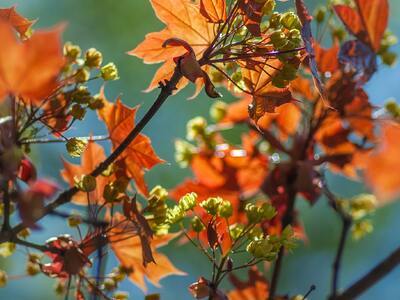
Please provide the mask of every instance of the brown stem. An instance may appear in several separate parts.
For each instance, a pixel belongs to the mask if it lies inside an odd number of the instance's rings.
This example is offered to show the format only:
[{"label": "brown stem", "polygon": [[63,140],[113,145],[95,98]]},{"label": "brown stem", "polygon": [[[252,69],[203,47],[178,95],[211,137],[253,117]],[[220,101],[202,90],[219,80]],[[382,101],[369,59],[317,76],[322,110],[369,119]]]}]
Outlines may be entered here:
[{"label": "brown stem", "polygon": [[[99,175],[109,167],[122,153],[139,134],[154,116],[166,100],[176,88],[176,86],[182,77],[182,75],[178,68],[176,68],[170,80],[163,84],[161,84],[161,92],[151,107],[144,116],[118,147],[98,166],[92,171],[91,175],[95,177]],[[40,215],[34,218],[36,222],[62,205],[69,202],[74,195],[79,191],[76,187],[73,187],[61,193],[56,200],[46,206]],[[27,227],[24,224],[20,223],[10,230],[2,232],[0,235],[0,243],[8,241],[19,232]]]},{"label": "brown stem", "polygon": [[346,217],[342,217],[342,229],[335,259],[333,266],[332,283],[331,299],[334,299],[337,295],[339,282],[339,278],[342,259],[344,251],[346,241],[349,231],[351,227],[352,223],[351,219]]},{"label": "brown stem", "polygon": [[[270,300],[274,299],[277,288],[278,282],[283,260],[284,254],[284,249],[285,248],[281,247],[278,254],[278,257],[275,263],[272,276],[269,297]],[[297,193],[295,189],[291,188],[288,191],[288,206],[282,219],[282,229],[291,224],[292,224],[294,218],[293,214],[294,214],[295,201]],[[292,178],[291,181],[295,181]],[[289,187],[293,185],[289,184]]]},{"label": "brown stem", "polygon": [[400,247],[394,251],[387,257],[356,282],[353,284],[342,293],[333,299],[336,300],[348,300],[355,299],[371,287],[388,274],[400,263]]}]

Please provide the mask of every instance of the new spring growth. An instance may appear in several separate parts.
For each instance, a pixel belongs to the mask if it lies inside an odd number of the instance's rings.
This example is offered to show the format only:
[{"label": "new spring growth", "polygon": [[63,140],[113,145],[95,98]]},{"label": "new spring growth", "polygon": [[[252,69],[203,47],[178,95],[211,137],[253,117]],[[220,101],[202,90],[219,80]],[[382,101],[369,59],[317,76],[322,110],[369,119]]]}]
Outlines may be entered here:
[{"label": "new spring growth", "polygon": [[202,117],[196,117],[192,119],[187,123],[187,136],[186,136],[188,140],[192,141],[199,138],[203,139],[208,135],[207,130],[207,121]]},{"label": "new spring growth", "polygon": [[267,221],[272,219],[276,214],[277,213],[275,209],[271,204],[267,203],[263,203],[262,206],[257,206],[251,203],[248,203],[245,208],[245,210],[249,223],[254,223],[252,224],[258,223],[262,221]]},{"label": "new spring growth", "polygon": [[8,276],[6,272],[2,270],[0,270],[0,287],[3,287],[7,285],[8,280]]},{"label": "new spring growth", "polygon": [[[218,123],[220,121],[226,116],[227,110],[228,105],[225,102],[221,101],[216,101],[211,105],[210,110],[210,115],[213,120]],[[233,77],[232,79],[235,81],[236,81]]]},{"label": "new spring growth", "polygon": [[80,191],[86,192],[90,192],[95,190],[96,188],[96,178],[90,175],[83,175],[79,177],[74,177],[75,185]]},{"label": "new spring growth", "polygon": [[175,159],[177,163],[178,163],[180,167],[185,168],[188,166],[192,158],[194,153],[196,152],[196,147],[191,144],[183,140],[179,139],[175,141]]},{"label": "new spring growth", "polygon": [[187,194],[181,198],[180,198],[179,202],[179,206],[182,210],[186,212],[193,209],[196,205],[197,201],[197,194],[193,192]]},{"label": "new spring growth", "polygon": [[151,224],[154,230],[156,228],[155,227],[159,226],[165,223],[167,218],[167,210],[168,208],[166,203],[165,202],[168,196],[168,191],[160,185],[156,185],[150,192],[148,202],[149,200],[148,208],[147,208],[149,212],[153,215],[153,219],[150,223],[150,226]]},{"label": "new spring growth", "polygon": [[85,66],[86,66],[90,68],[99,68],[101,65],[103,60],[102,53],[96,49],[95,48],[91,48],[87,50],[85,54]]},{"label": "new spring growth", "polygon": [[217,216],[217,215],[224,218],[229,218],[232,214],[233,210],[232,205],[229,201],[225,200],[220,197],[212,197],[200,203],[200,206],[206,210],[209,214],[213,216]]},{"label": "new spring growth", "polygon": [[81,53],[81,48],[77,45],[72,44],[71,42],[68,42],[64,44],[63,52],[64,56],[68,59],[69,62],[74,62],[80,57]]},{"label": "new spring growth", "polygon": [[114,63],[108,63],[100,69],[100,73],[102,78],[106,81],[110,81],[119,79],[118,72],[118,70]]},{"label": "new spring growth", "polygon": [[204,230],[205,228],[205,226],[199,217],[196,216],[192,218],[191,223],[191,227],[193,230],[193,231],[198,233]]}]

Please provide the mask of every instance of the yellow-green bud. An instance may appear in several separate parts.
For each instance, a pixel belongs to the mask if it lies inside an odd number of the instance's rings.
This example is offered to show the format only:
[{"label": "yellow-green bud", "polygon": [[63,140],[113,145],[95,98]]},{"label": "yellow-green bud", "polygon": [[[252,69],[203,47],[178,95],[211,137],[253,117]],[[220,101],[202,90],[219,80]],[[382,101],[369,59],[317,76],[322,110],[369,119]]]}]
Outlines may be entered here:
[{"label": "yellow-green bud", "polygon": [[249,245],[247,246],[246,251],[256,258],[260,258],[269,259],[272,253],[271,253],[274,249],[273,245],[267,240],[269,239],[260,239],[262,240],[257,240],[251,241]]},{"label": "yellow-green bud", "polygon": [[80,157],[86,148],[88,142],[84,139],[74,138],[70,138],[66,144],[66,148],[70,156],[75,157]]},{"label": "yellow-green bud", "polygon": [[39,265],[31,262],[28,262],[26,267],[26,271],[27,275],[31,276],[35,276],[36,275],[41,271]]},{"label": "yellow-green bud", "polygon": [[211,81],[214,83],[219,83],[223,81],[225,77],[224,76],[220,71],[216,70],[212,70],[211,73]]},{"label": "yellow-green bud", "polygon": [[77,45],[72,44],[71,42],[68,42],[64,44],[63,52],[66,57],[71,61],[76,61],[76,59],[80,57],[81,53],[81,48]]},{"label": "yellow-green bud", "polygon": [[103,195],[104,199],[108,202],[116,202],[118,197],[119,193],[118,189],[115,188],[113,184],[109,183],[111,184],[107,184],[104,188]]},{"label": "yellow-green bud", "polygon": [[396,100],[394,99],[389,99],[385,104],[385,108],[389,113],[395,117],[398,117],[400,114],[400,108],[396,102]]},{"label": "yellow-green bud", "polygon": [[203,117],[196,117],[188,121],[186,128],[187,126],[187,139],[189,140],[193,140],[198,137],[200,136],[204,136],[205,132],[206,132],[207,122]]},{"label": "yellow-green bud", "polygon": [[5,242],[0,244],[0,256],[4,257],[5,258],[10,256],[15,252],[16,248],[16,244],[11,242]]},{"label": "yellow-green bud", "polygon": [[267,0],[264,5],[262,9],[262,13],[267,16],[271,14],[275,8],[276,2],[275,4],[275,0]]},{"label": "yellow-green bud", "polygon": [[298,17],[295,13],[291,12],[287,12],[283,14],[280,21],[283,26],[288,29],[301,29],[302,26]]},{"label": "yellow-green bud", "polygon": [[102,57],[102,53],[96,49],[95,48],[91,48],[87,50],[85,56],[85,65],[90,68],[97,68],[101,66],[103,58]]},{"label": "yellow-green bud", "polygon": [[239,236],[243,233],[244,227],[242,224],[234,224],[229,227],[231,237],[235,240],[235,239],[239,238]]},{"label": "yellow-green bud", "polygon": [[92,99],[91,95],[86,86],[81,86],[72,92],[71,96],[71,100],[74,102],[81,104],[89,104]]},{"label": "yellow-green bud", "polygon": [[89,103],[89,108],[93,110],[95,110],[102,109],[104,106],[104,100],[103,98],[98,96],[93,96],[95,97],[91,97]]},{"label": "yellow-green bud", "polygon": [[204,230],[205,228],[204,224],[202,222],[199,217],[195,216],[191,221],[191,226],[193,230],[193,231],[198,232],[200,232]]},{"label": "yellow-green bud", "polygon": [[115,292],[113,296],[113,299],[118,300],[128,300],[129,298],[129,294],[125,292],[117,291],[119,292]]},{"label": "yellow-green bud", "polygon": [[80,177],[74,177],[75,185],[80,191],[86,192],[90,192],[96,189],[96,178],[90,175],[83,175]]},{"label": "yellow-green bud", "polygon": [[248,234],[249,238],[252,240],[258,240],[262,239],[264,235],[262,229],[260,227],[256,227],[252,229]]},{"label": "yellow-green bud", "polygon": [[74,104],[72,107],[70,112],[71,116],[75,118],[75,119],[82,120],[84,119],[86,112],[85,108],[84,108],[79,104]]},{"label": "yellow-green bud", "polygon": [[70,216],[69,216],[67,220],[69,228],[70,227],[76,227],[82,223],[82,218],[78,215],[74,214]]},{"label": "yellow-green bud", "polygon": [[317,8],[314,13],[314,16],[317,23],[322,23],[324,21],[326,13],[326,8],[323,6],[321,6]]},{"label": "yellow-green bud", "polygon": [[222,120],[225,116],[227,112],[227,106],[228,106],[225,102],[221,101],[215,101],[210,108],[210,115],[212,119],[216,122],[218,122]]},{"label": "yellow-green bud", "polygon": [[66,289],[64,282],[61,281],[57,281],[54,287],[54,290],[57,295],[64,295],[65,293],[65,287]]},{"label": "yellow-green bud", "polygon": [[178,164],[182,167],[187,167],[190,162],[192,158],[194,153],[196,152],[196,147],[191,144],[183,140],[179,139],[175,141],[175,159]]},{"label": "yellow-green bud", "polygon": [[352,235],[353,239],[358,240],[362,238],[373,231],[373,226],[370,220],[363,220],[359,222],[357,222],[355,223],[352,228]]},{"label": "yellow-green bud", "polygon": [[42,255],[37,253],[30,253],[28,256],[28,260],[29,262],[37,264],[41,262],[40,261],[42,257]]},{"label": "yellow-green bud", "polygon": [[106,81],[116,80],[119,79],[118,74],[118,70],[114,63],[109,63],[107,64],[101,68],[100,73],[101,73],[101,77]]},{"label": "yellow-green bud", "polygon": [[275,209],[271,204],[267,203],[263,203],[263,204],[259,210],[262,218],[262,220],[271,220],[277,213]]},{"label": "yellow-green bud", "polygon": [[225,200],[219,205],[218,210],[218,214],[223,218],[228,218],[232,216],[233,212],[233,208],[232,204],[228,201]]},{"label": "yellow-green bud", "polygon": [[345,28],[340,27],[337,27],[332,30],[332,34],[333,38],[338,40],[339,42],[343,41],[346,36],[347,32],[343,29]]},{"label": "yellow-green bud", "polygon": [[117,268],[115,268],[111,274],[111,278],[116,282],[120,282],[122,281],[126,278],[126,274],[122,272]]},{"label": "yellow-green bud", "polygon": [[8,280],[8,276],[6,272],[2,270],[0,270],[0,287],[2,287],[6,286]]},{"label": "yellow-green bud", "polygon": [[201,202],[200,205],[203,208],[210,214],[214,216],[217,215],[219,206],[222,204],[223,200],[222,198],[218,197],[211,197],[206,200]]},{"label": "yellow-green bud", "polygon": [[159,185],[156,185],[150,192],[150,199],[151,197],[155,197],[159,200],[163,201],[167,199],[168,195],[168,191],[166,189]]},{"label": "yellow-green bud", "polygon": [[377,202],[377,200],[375,196],[370,194],[361,194],[354,197],[350,200],[351,212],[352,217],[356,220],[360,219],[374,211],[375,211]]},{"label": "yellow-green bud", "polygon": [[196,206],[197,200],[197,194],[193,192],[189,193],[188,193],[179,199],[179,206],[183,211],[187,211],[191,210]]},{"label": "yellow-green bud", "polygon": [[274,31],[270,36],[271,41],[276,48],[280,48],[287,44],[287,40],[286,35],[280,30],[276,30],[278,31]]},{"label": "yellow-green bud", "polygon": [[170,224],[174,224],[179,222],[183,219],[185,215],[185,211],[181,209],[181,207],[177,205],[167,211],[167,215],[168,221]]},{"label": "yellow-green bud", "polygon": [[85,68],[81,68],[77,70],[74,77],[76,82],[80,83],[84,83],[88,81],[90,78],[90,71]]},{"label": "yellow-green bud", "polygon": [[281,19],[281,14],[277,12],[273,12],[271,16],[269,21],[270,25],[270,27],[276,29],[280,27],[281,25],[280,21]]},{"label": "yellow-green bud", "polygon": [[249,222],[250,223],[258,223],[261,219],[261,215],[260,215],[258,207],[251,203],[247,203],[249,204],[246,204],[245,209],[246,215]]},{"label": "yellow-green bud", "polygon": [[382,54],[381,57],[383,63],[389,66],[393,66],[396,63],[397,59],[397,54],[395,52],[391,52],[387,51]]},{"label": "yellow-green bud", "polygon": [[25,239],[30,236],[30,229],[26,228],[22,230],[18,233],[18,237],[22,239]]},{"label": "yellow-green bud", "polygon": [[117,286],[117,284],[114,279],[108,278],[106,278],[103,283],[104,284],[104,288],[109,291],[110,291],[114,290]]}]

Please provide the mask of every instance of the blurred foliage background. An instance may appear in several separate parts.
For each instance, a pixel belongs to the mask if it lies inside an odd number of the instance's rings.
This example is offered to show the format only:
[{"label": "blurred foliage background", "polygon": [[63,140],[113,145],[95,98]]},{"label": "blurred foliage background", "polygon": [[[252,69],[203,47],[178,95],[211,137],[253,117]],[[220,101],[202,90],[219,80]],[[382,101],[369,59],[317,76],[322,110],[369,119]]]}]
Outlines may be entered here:
[{"label": "blurred foliage background", "polygon": [[[94,47],[103,52],[105,62],[112,61],[118,66],[121,80],[106,84],[106,94],[108,99],[115,99],[118,95],[130,106],[141,104],[139,116],[143,114],[155,98],[157,91],[148,94],[140,92],[147,87],[157,67],[153,65],[145,65],[138,59],[129,56],[125,53],[133,48],[150,32],[160,30],[163,26],[155,17],[148,0],[16,0],[0,0],[0,7],[7,7],[16,4],[19,12],[31,19],[39,18],[35,28],[49,27],[63,22],[67,24],[63,39],[78,44],[84,49]],[[326,199],[321,198],[319,202],[312,207],[303,201],[297,201],[308,240],[284,260],[279,292],[292,294],[305,293],[312,283],[318,288],[308,299],[326,299],[330,286],[331,268],[338,241],[340,229],[340,221],[327,205]],[[191,102],[185,99],[193,93],[190,87],[170,99],[144,131],[150,137],[157,152],[167,163],[151,170],[146,176],[150,187],[159,184],[170,188],[181,182],[184,177],[190,175],[189,171],[180,169],[174,161],[174,138],[185,136],[185,125],[188,120],[198,115],[208,116],[208,109],[212,102],[203,94]],[[378,210],[373,217],[374,232],[358,242],[349,241],[345,252],[340,283],[341,288],[346,287],[400,245],[400,236],[397,231],[400,226],[400,203],[395,203]],[[175,243],[163,249],[177,266],[191,275],[181,277],[170,277],[161,281],[162,287],[149,286],[148,293],[160,292],[162,300],[175,299],[191,299],[186,287],[196,280],[198,276],[210,274],[209,266],[197,252],[189,245],[179,245]],[[32,278],[24,278],[10,281],[7,287],[0,289],[0,299],[54,299],[53,280],[41,275]],[[395,97],[400,94],[399,76],[400,66],[390,69],[383,66],[368,84],[367,89],[374,104],[379,105],[390,97]],[[33,155],[42,176],[56,178],[63,185],[58,173],[62,167],[60,157],[66,157],[63,145],[43,145],[33,149]],[[400,267],[363,295],[360,299],[400,299]],[[351,196],[364,190],[363,186],[337,175],[329,174],[328,179],[333,191],[343,196]],[[37,242],[41,242],[66,228],[64,221],[53,217],[47,217],[42,222],[42,230],[35,233],[31,238]],[[10,276],[24,274],[25,264],[24,253],[21,249],[12,259],[0,259],[0,269],[6,269]],[[88,116],[84,122],[75,125],[74,135],[102,134],[106,132],[104,126],[97,121],[97,116]],[[395,17],[400,13],[400,1],[391,0],[391,29],[395,34],[400,35],[400,19]],[[143,299],[143,292],[127,281],[122,284],[121,289],[129,292],[132,299]],[[318,5],[325,4],[325,1],[307,0],[306,2],[312,9]],[[108,266],[116,265],[115,259],[111,254],[108,259]],[[291,5],[289,4],[279,4],[283,9]],[[232,96],[226,95],[225,100],[231,101]],[[400,47],[395,47],[396,52],[400,54]]]}]

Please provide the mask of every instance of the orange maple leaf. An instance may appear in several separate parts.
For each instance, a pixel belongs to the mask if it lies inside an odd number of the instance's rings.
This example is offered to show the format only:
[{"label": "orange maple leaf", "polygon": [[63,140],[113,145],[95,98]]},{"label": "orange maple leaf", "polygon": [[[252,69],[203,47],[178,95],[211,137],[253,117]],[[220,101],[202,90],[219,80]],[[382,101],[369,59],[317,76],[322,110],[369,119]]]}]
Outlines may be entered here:
[{"label": "orange maple leaf", "polygon": [[31,27],[36,21],[37,20],[29,20],[16,12],[15,6],[12,6],[14,7],[0,9],[0,20],[7,22],[23,37],[26,37],[27,33],[30,31]]},{"label": "orange maple leaf", "polygon": [[268,298],[269,292],[269,285],[262,273],[258,271],[256,267],[251,267],[248,272],[248,281],[242,281],[237,277],[233,274],[229,274],[229,279],[235,288],[227,294],[229,300],[263,300]]},{"label": "orange maple leaf", "polygon": [[[144,62],[149,64],[165,62],[157,71],[147,90],[150,91],[157,87],[159,82],[170,78],[176,65],[173,58],[184,54],[186,51],[182,46],[171,46],[163,47],[164,41],[174,38],[183,40],[191,46],[197,59],[201,57],[205,51],[215,38],[215,32],[214,28],[215,24],[208,22],[207,18],[202,14],[198,3],[190,0],[150,0],[153,8],[157,16],[167,27],[161,31],[152,33],[146,35],[145,40],[134,49],[127,54],[136,56],[144,60]],[[183,87],[189,82],[185,79],[180,81],[179,88]],[[210,5],[204,2],[203,5]],[[209,17],[213,18],[213,15]]]},{"label": "orange maple leaf", "polygon": [[393,199],[400,194],[400,178],[397,173],[399,169],[400,165],[399,152],[400,154],[400,145],[398,141],[400,134],[400,125],[396,123],[386,123],[382,129],[381,137],[377,149],[364,159],[366,160],[365,169],[365,175],[367,182],[372,188],[374,192],[377,196],[381,203],[386,203]]},{"label": "orange maple leaf", "polygon": [[[129,178],[133,178],[139,191],[143,194],[147,195],[148,189],[144,177],[145,170],[149,170],[156,165],[163,162],[156,154],[151,145],[151,141],[146,135],[139,134],[125,150],[120,156],[119,160],[123,160],[126,168],[126,174]],[[104,107],[99,112],[99,117],[106,123],[114,149],[119,146],[128,134],[132,131],[135,126],[135,117],[138,107],[130,108],[123,104],[119,98],[115,104],[104,100]]]},{"label": "orange maple leaf", "polygon": [[[155,236],[153,239],[151,244],[153,256],[155,263],[151,263],[144,266],[143,261],[142,244],[139,236],[133,236],[129,233],[127,233],[127,227],[122,225],[113,227],[108,234],[109,241],[114,252],[120,262],[123,266],[132,270],[129,276],[133,283],[134,283],[144,291],[147,289],[145,278],[151,282],[155,286],[160,286],[159,281],[163,278],[170,275],[185,275],[187,274],[176,268],[166,256],[155,249],[164,246],[177,236],[177,234],[170,234],[162,236]],[[113,218],[118,220],[122,218],[122,215],[116,214]]]},{"label": "orange maple leaf", "polygon": [[50,31],[39,31],[34,33],[30,39],[24,42],[18,41],[10,25],[0,21],[0,35],[2,39],[0,46],[0,100],[3,100],[7,94],[11,94],[29,99],[36,102],[49,95],[57,85],[57,78],[64,64],[64,60],[61,49],[60,37],[61,29],[60,27]]},{"label": "orange maple leaf", "polygon": [[[105,160],[106,156],[103,147],[93,141],[89,141],[88,145],[82,155],[81,160],[81,165],[72,164],[63,160],[64,168],[61,172],[62,177],[71,187],[74,186],[75,182],[74,178],[90,174],[99,164]],[[96,178],[96,189],[89,194],[89,200],[95,202],[93,203],[101,204],[105,202],[103,195],[104,188],[108,183],[112,181],[114,177],[112,176],[106,177],[101,175]],[[72,199],[73,203],[81,205],[88,205],[88,197],[86,193],[82,192],[77,192]]]}]

